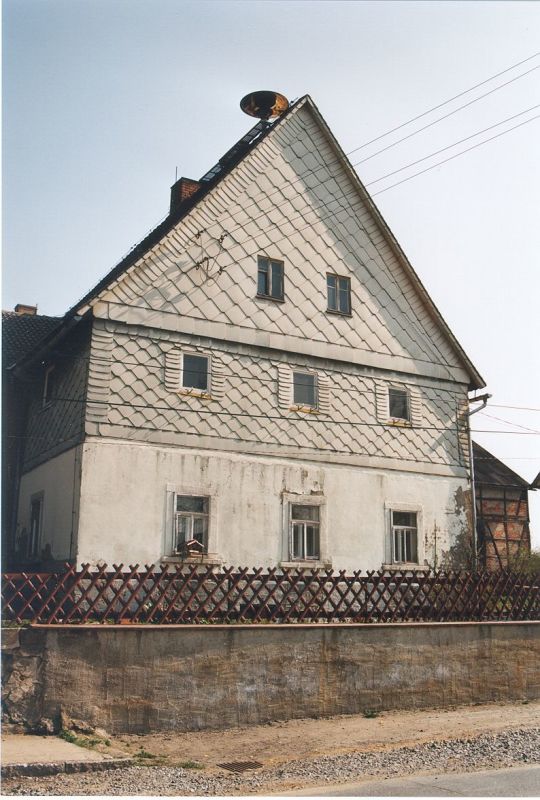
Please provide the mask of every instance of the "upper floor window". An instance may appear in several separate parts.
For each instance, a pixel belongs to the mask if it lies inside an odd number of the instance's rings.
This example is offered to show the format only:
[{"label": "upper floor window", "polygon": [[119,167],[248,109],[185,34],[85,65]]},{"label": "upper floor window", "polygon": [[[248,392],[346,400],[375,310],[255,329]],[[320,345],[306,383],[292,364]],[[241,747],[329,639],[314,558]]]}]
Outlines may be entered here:
[{"label": "upper floor window", "polygon": [[389,416],[391,420],[401,420],[409,422],[411,421],[409,394],[407,390],[391,387],[388,388],[388,398]]},{"label": "upper floor window", "polygon": [[417,514],[414,512],[410,512],[391,510],[391,533],[392,563],[396,564],[403,563],[418,563],[418,545]]},{"label": "upper floor window", "polygon": [[42,403],[43,407],[51,403],[55,397],[56,391],[56,374],[54,365],[50,365],[45,372],[43,388]]},{"label": "upper floor window", "polygon": [[293,403],[299,406],[317,408],[318,401],[317,392],[317,375],[314,373],[293,371]]},{"label": "upper floor window", "polygon": [[209,391],[210,364],[210,360],[208,356],[191,353],[182,353],[181,381],[181,387],[185,389],[193,389],[204,392]]},{"label": "upper floor window", "polygon": [[327,300],[328,306],[327,310],[349,315],[351,311],[350,278],[346,277],[342,277],[334,274],[327,274]]},{"label": "upper floor window", "polygon": [[318,505],[303,505],[290,503],[290,560],[320,560],[320,511]]},{"label": "upper floor window", "polygon": [[263,256],[258,256],[258,263],[257,290],[257,295],[275,300],[284,300],[284,263],[281,261],[273,260]]}]

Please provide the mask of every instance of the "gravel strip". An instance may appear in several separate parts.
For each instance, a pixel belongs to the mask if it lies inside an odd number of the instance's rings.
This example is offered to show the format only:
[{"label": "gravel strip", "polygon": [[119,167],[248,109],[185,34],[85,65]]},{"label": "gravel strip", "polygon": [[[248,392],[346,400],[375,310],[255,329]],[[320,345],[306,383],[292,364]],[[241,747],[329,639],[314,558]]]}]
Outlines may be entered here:
[{"label": "gravel strip", "polygon": [[471,771],[484,768],[498,768],[540,762],[540,728],[514,730],[494,735],[483,735],[473,738],[429,742],[414,746],[374,752],[358,752],[312,758],[236,775],[225,772],[218,774],[177,767],[130,767],[110,772],[3,780],[3,795],[196,795],[203,796],[278,792],[286,789],[354,781],[374,777],[396,777],[419,772],[438,772]]}]

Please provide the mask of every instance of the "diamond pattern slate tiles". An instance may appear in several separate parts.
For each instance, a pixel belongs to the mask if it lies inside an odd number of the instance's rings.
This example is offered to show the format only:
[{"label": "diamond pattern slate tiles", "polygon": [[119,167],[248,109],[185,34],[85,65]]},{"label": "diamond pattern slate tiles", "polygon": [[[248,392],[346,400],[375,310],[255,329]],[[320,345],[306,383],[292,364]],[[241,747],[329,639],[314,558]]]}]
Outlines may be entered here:
[{"label": "diamond pattern slate tiles", "polygon": [[[369,210],[355,192],[350,179],[319,130],[308,109],[303,109],[273,136],[269,136],[190,214],[190,225],[206,232],[198,241],[182,222],[104,297],[114,302],[133,304],[201,320],[222,322],[256,331],[275,332],[329,344],[337,342],[359,351],[376,352],[409,358],[418,363],[457,367],[457,358],[425,310],[389,246],[375,234]],[[256,300],[256,255],[261,252],[280,259],[286,252],[285,305]],[[353,318],[330,319],[326,313],[325,276],[327,270],[352,276]],[[194,266],[201,253],[211,251],[219,234],[227,233],[208,275]],[[315,176],[310,172],[309,159],[320,168]],[[291,153],[304,153],[291,159]]]},{"label": "diamond pattern slate tiles", "polygon": [[[236,352],[233,344],[220,343],[219,347],[202,347],[186,336],[169,334],[162,340],[151,338],[140,329],[130,335],[124,331],[114,333],[108,418],[111,424],[211,437],[290,448],[370,455],[439,464],[462,464],[462,458],[457,440],[455,420],[457,401],[455,392],[433,388],[421,388],[421,409],[420,428],[398,428],[377,424],[374,379],[352,366],[346,372],[320,369],[319,373],[326,376],[330,387],[330,409],[327,415],[309,415],[280,409],[278,402],[278,365],[284,361],[261,357],[245,349]],[[167,389],[164,382],[164,357],[168,350],[182,346],[219,356],[224,378],[224,393],[219,400],[181,395]],[[310,361],[297,356],[294,363],[301,368]]]}]

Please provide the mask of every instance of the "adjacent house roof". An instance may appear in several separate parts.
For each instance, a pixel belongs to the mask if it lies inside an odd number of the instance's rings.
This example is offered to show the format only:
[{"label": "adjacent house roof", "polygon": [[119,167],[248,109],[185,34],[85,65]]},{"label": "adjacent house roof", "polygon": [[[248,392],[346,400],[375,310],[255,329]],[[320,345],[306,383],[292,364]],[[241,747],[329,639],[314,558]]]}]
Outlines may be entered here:
[{"label": "adjacent house roof", "polygon": [[368,206],[389,246],[413,285],[428,314],[441,332],[469,377],[469,388],[473,390],[486,386],[484,381],[459,344],[421,282],[352,166],[310,97],[306,95],[290,105],[290,109],[273,123],[259,122],[226,153],[200,180],[200,188],[181,203],[118,264],[75,305],[65,315],[66,322],[90,311],[92,303],[154,247],[210,193],[230,173],[254,150],[279,127],[286,124],[292,113],[304,106],[309,109],[352,181],[359,195]]},{"label": "adjacent house roof", "polygon": [[475,481],[478,484],[484,484],[502,486],[506,487],[529,488],[528,482],[519,476],[505,464],[499,460],[488,451],[477,443],[473,441],[473,454]]},{"label": "adjacent house roof", "polygon": [[20,314],[9,311],[2,311],[2,355],[4,368],[9,367],[31,352],[55,329],[61,324],[63,318],[33,314]]}]

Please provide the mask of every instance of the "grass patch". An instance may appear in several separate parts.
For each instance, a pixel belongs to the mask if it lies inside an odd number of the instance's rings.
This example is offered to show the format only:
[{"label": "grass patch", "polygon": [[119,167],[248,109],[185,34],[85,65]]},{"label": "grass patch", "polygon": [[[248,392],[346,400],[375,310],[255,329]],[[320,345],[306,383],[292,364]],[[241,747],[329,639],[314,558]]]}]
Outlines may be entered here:
[{"label": "grass patch", "polygon": [[58,737],[68,742],[87,749],[92,749],[98,745],[103,744],[107,746],[111,745],[110,739],[102,739],[98,737],[88,737],[78,736],[71,731],[63,728],[58,734]]},{"label": "grass patch", "polygon": [[367,709],[363,711],[363,716],[370,719],[378,717],[379,713],[378,711],[371,709]]},{"label": "grass patch", "polygon": [[204,769],[204,765],[198,762],[191,760],[186,761],[178,763],[178,766],[185,769],[194,769],[199,770]]}]

